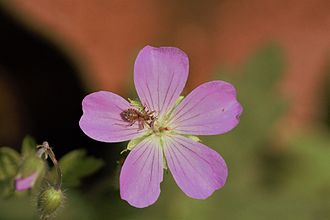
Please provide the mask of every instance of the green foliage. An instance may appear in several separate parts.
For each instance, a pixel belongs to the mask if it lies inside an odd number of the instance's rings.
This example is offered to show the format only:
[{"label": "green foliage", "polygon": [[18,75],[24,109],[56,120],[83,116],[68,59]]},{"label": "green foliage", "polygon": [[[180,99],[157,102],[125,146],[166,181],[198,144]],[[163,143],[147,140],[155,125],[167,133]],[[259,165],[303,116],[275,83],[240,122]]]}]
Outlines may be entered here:
[{"label": "green foliage", "polygon": [[290,175],[290,176],[287,180],[287,190],[293,190],[299,192],[297,193],[323,194],[324,197],[330,198],[330,175],[329,171],[330,167],[330,138],[328,134],[321,131],[322,130],[318,130],[307,134],[301,134],[298,136],[292,138],[288,146],[289,154],[295,156],[292,159],[293,164],[292,165],[295,171],[294,175]]},{"label": "green foliage", "polygon": [[284,69],[284,65],[283,54],[281,49],[276,43],[272,43],[267,45],[256,53],[256,54],[249,59],[240,71],[241,78],[239,81],[246,83],[242,88],[249,91],[249,93],[256,92],[261,90],[266,91],[274,86],[280,77]]},{"label": "green foliage", "polygon": [[20,157],[18,153],[14,150],[11,148],[7,147],[4,147],[0,148],[0,179],[4,179],[8,177],[12,177],[16,175],[18,164],[19,166]]},{"label": "green foliage", "polygon": [[23,140],[21,149],[21,153],[23,157],[27,157],[31,155],[34,155],[36,152],[36,148],[37,144],[36,142],[31,136],[27,135]]},{"label": "green foliage", "polygon": [[[66,197],[64,201],[64,206],[59,208],[54,217],[48,220],[63,220],[77,220],[75,219],[84,220],[91,220],[96,215],[93,211],[93,206],[85,199],[81,193],[79,193],[72,189],[71,189],[64,193]],[[0,200],[0,220],[35,220],[39,219],[38,213],[35,211],[36,205],[30,203],[36,200],[32,195],[32,198],[27,196],[15,196],[8,200]]]},{"label": "green foliage", "polygon": [[20,155],[17,151],[12,148],[8,147],[1,147],[0,150],[0,197],[4,197],[6,198],[14,195],[15,191],[15,179],[18,175],[21,177],[25,177],[29,175],[36,170],[36,166],[40,166],[40,168],[37,168],[40,173],[44,173],[40,170],[44,169],[42,160],[39,164],[38,158],[35,155],[36,149],[35,151],[36,144],[35,140],[31,136],[26,136],[23,140],[21,150],[22,154]]},{"label": "green foliage", "polygon": [[[57,175],[54,169],[48,173],[47,179],[44,178],[46,170],[45,161],[36,155],[36,150],[37,144],[31,136],[26,136],[22,142],[21,155],[13,149],[8,147],[4,147],[0,148],[0,197],[9,199],[0,201],[0,219],[37,219],[35,209],[36,205],[31,204],[31,201],[38,201],[38,207],[41,212],[41,216],[48,216],[63,203],[64,197],[60,189],[54,194],[45,193],[55,182]],[[82,178],[92,174],[98,170],[103,166],[103,161],[87,155],[85,151],[80,149],[72,151],[62,157],[59,163],[62,169],[64,185],[67,187],[74,187],[79,185]],[[60,219],[86,219],[90,219],[90,211],[84,202],[76,202],[73,204],[69,203],[71,208],[77,210],[84,209],[84,212],[78,211],[66,210],[66,214],[59,214]],[[16,177],[24,177],[29,176],[32,172],[38,172],[39,176],[37,182],[29,192],[16,192],[14,184]],[[69,198],[75,200],[81,200],[80,196],[73,193],[74,198]],[[31,195],[36,198],[31,199]],[[15,209],[9,208],[14,206]],[[16,212],[18,208],[20,211]]]},{"label": "green foliage", "polygon": [[14,178],[17,173],[20,161],[20,157],[18,153],[14,150],[8,147],[1,147],[0,150],[0,197],[6,197],[11,195],[14,191],[14,183],[13,185]]},{"label": "green foliage", "polygon": [[86,155],[86,151],[82,149],[78,149],[70,152],[62,157],[59,162],[62,171],[63,177],[63,184],[67,187],[72,187],[79,186],[81,178],[85,177],[92,174],[101,168],[104,164],[102,160],[94,158],[94,157]]}]

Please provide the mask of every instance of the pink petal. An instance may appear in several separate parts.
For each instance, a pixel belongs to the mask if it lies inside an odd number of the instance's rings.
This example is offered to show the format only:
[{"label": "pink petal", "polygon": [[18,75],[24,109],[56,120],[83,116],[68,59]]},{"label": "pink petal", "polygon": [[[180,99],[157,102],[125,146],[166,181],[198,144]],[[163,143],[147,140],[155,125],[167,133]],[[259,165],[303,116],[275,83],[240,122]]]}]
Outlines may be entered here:
[{"label": "pink petal", "polygon": [[208,197],[216,190],[220,188],[225,184],[228,172],[227,171],[227,167],[224,160],[217,152],[202,144],[194,141],[183,136],[178,135],[176,136],[172,136],[165,139],[164,150],[168,166],[176,182],[183,192],[190,197],[198,199],[204,199]]},{"label": "pink petal", "polygon": [[145,131],[140,129],[137,122],[131,126],[129,126],[130,123],[123,120],[120,115],[121,112],[131,107],[127,101],[121,97],[113,93],[104,91],[100,91],[87,95],[84,99],[82,104],[83,106],[83,114],[81,118],[79,123],[80,127],[86,135],[94,139],[99,141],[110,142],[117,142],[129,140],[139,136]]},{"label": "pink petal", "polygon": [[130,204],[135,207],[140,208],[146,207],[154,203],[158,198],[160,194],[160,184],[163,178],[163,157],[159,139],[154,137],[149,137],[137,145],[129,154],[125,161],[121,171],[120,178],[120,194],[122,199],[126,200]]},{"label": "pink petal", "polygon": [[184,52],[177,48],[171,47],[163,47],[157,48],[149,46],[145,46],[139,53],[136,59],[134,69],[134,80],[136,89],[142,103],[146,105],[150,111],[154,111],[158,114],[158,118],[162,117],[167,112],[172,108],[183,89],[187,80],[188,75],[189,63],[187,55]]},{"label": "pink petal", "polygon": [[236,98],[236,92],[234,87],[229,83],[222,81],[211,81],[201,85],[192,91],[178,106],[173,113],[173,117],[170,123],[170,127],[178,132],[183,134],[202,135],[212,135],[225,133],[234,128],[239,123],[239,117],[242,112],[242,107]]},{"label": "pink petal", "polygon": [[23,178],[19,178],[15,179],[15,187],[17,191],[24,191],[28,189],[32,188],[35,182],[37,177],[38,177],[38,173],[36,172],[34,172],[34,173],[27,177]]}]

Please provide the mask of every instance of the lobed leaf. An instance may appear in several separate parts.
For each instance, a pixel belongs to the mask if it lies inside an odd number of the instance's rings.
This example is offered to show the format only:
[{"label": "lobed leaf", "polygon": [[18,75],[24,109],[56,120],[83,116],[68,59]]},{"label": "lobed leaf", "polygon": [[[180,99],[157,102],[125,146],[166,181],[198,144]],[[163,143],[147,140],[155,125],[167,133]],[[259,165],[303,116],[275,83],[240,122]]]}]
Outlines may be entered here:
[{"label": "lobed leaf", "polygon": [[0,197],[4,197],[8,196],[12,193],[14,192],[14,181],[13,181],[18,169],[20,161],[20,157],[18,153],[13,149],[8,147],[1,147],[0,150]]},{"label": "lobed leaf", "polygon": [[75,187],[80,185],[80,183],[81,179],[94,173],[100,169],[104,164],[102,160],[94,158],[94,157],[86,155],[86,151],[83,149],[79,149],[70,152],[63,156],[59,162],[60,167],[62,171],[63,177],[63,184],[68,187]]}]

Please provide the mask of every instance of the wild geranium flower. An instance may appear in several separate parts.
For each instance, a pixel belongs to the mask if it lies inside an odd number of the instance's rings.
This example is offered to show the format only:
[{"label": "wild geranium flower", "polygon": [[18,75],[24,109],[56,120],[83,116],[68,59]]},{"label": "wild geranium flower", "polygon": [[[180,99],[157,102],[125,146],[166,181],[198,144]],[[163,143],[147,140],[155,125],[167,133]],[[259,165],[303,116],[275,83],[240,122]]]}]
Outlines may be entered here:
[{"label": "wild geranium flower", "polygon": [[101,91],[87,95],[83,101],[83,114],[79,123],[85,134],[96,140],[106,142],[116,142],[132,140],[128,145],[130,152],[123,165],[120,176],[120,194],[122,199],[126,200],[133,206],[141,208],[153,204],[160,195],[160,184],[163,179],[163,170],[169,168],[176,182],[183,192],[190,197],[198,199],[205,199],[225,184],[227,176],[227,167],[223,158],[215,151],[200,142],[194,135],[211,135],[222,134],[234,128],[238,123],[242,108],[236,98],[235,88],[229,83],[222,81],[213,81],[205,83],[196,88],[184,99],[179,96],[183,89],[187,80],[189,67],[187,55],[178,48],[170,47],[155,48],[147,45],[139,53],[135,62],[134,71],[134,82],[140,101],[127,101],[123,98],[111,92]]}]

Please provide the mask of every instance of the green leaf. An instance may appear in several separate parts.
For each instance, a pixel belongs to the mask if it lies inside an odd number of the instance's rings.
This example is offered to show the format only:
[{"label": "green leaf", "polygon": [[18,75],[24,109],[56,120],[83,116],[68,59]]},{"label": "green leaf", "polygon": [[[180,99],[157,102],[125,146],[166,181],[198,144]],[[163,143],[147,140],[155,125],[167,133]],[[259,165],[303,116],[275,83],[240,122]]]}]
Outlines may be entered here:
[{"label": "green leaf", "polygon": [[268,89],[276,84],[273,83],[280,79],[279,78],[284,68],[284,62],[282,50],[277,44],[273,43],[269,43],[259,50],[246,62],[241,71],[244,78],[243,81],[249,85],[258,83],[257,89],[262,90],[266,88]]},{"label": "green leaf", "polygon": [[[244,145],[246,150],[260,145],[256,144],[265,142],[269,134],[269,128],[279,119],[286,108],[286,102],[279,96],[279,92],[276,88],[277,83],[281,76],[284,68],[284,63],[282,51],[280,47],[274,43],[270,43],[255,52],[236,73],[226,74],[227,71],[220,71],[217,75],[218,79],[223,80],[224,78],[235,86],[237,90],[237,98],[243,107],[243,111],[239,124],[235,130],[225,135],[225,139],[236,144],[241,145],[240,140],[245,139]],[[218,142],[218,135],[212,138]]]},{"label": "green leaf", "polygon": [[5,178],[11,177],[16,175],[20,160],[20,156],[19,155],[14,149],[7,147],[4,147],[0,148],[0,180],[7,179]]},{"label": "green leaf", "polygon": [[23,139],[21,150],[21,152],[23,157],[27,157],[31,155],[34,155],[36,152],[36,147],[37,145],[35,139],[28,135]]},{"label": "green leaf", "polygon": [[63,177],[63,184],[68,187],[72,187],[79,186],[80,184],[81,178],[85,177],[94,173],[100,169],[104,164],[102,160],[94,158],[94,157],[86,155],[86,151],[82,149],[78,149],[70,152],[63,156],[59,162],[60,167],[62,171]]},{"label": "green leaf", "polygon": [[20,157],[18,153],[13,149],[8,147],[4,147],[0,148],[0,196],[3,197],[8,196],[12,193],[14,192],[14,183],[13,185],[14,178],[17,173],[20,161]]}]

